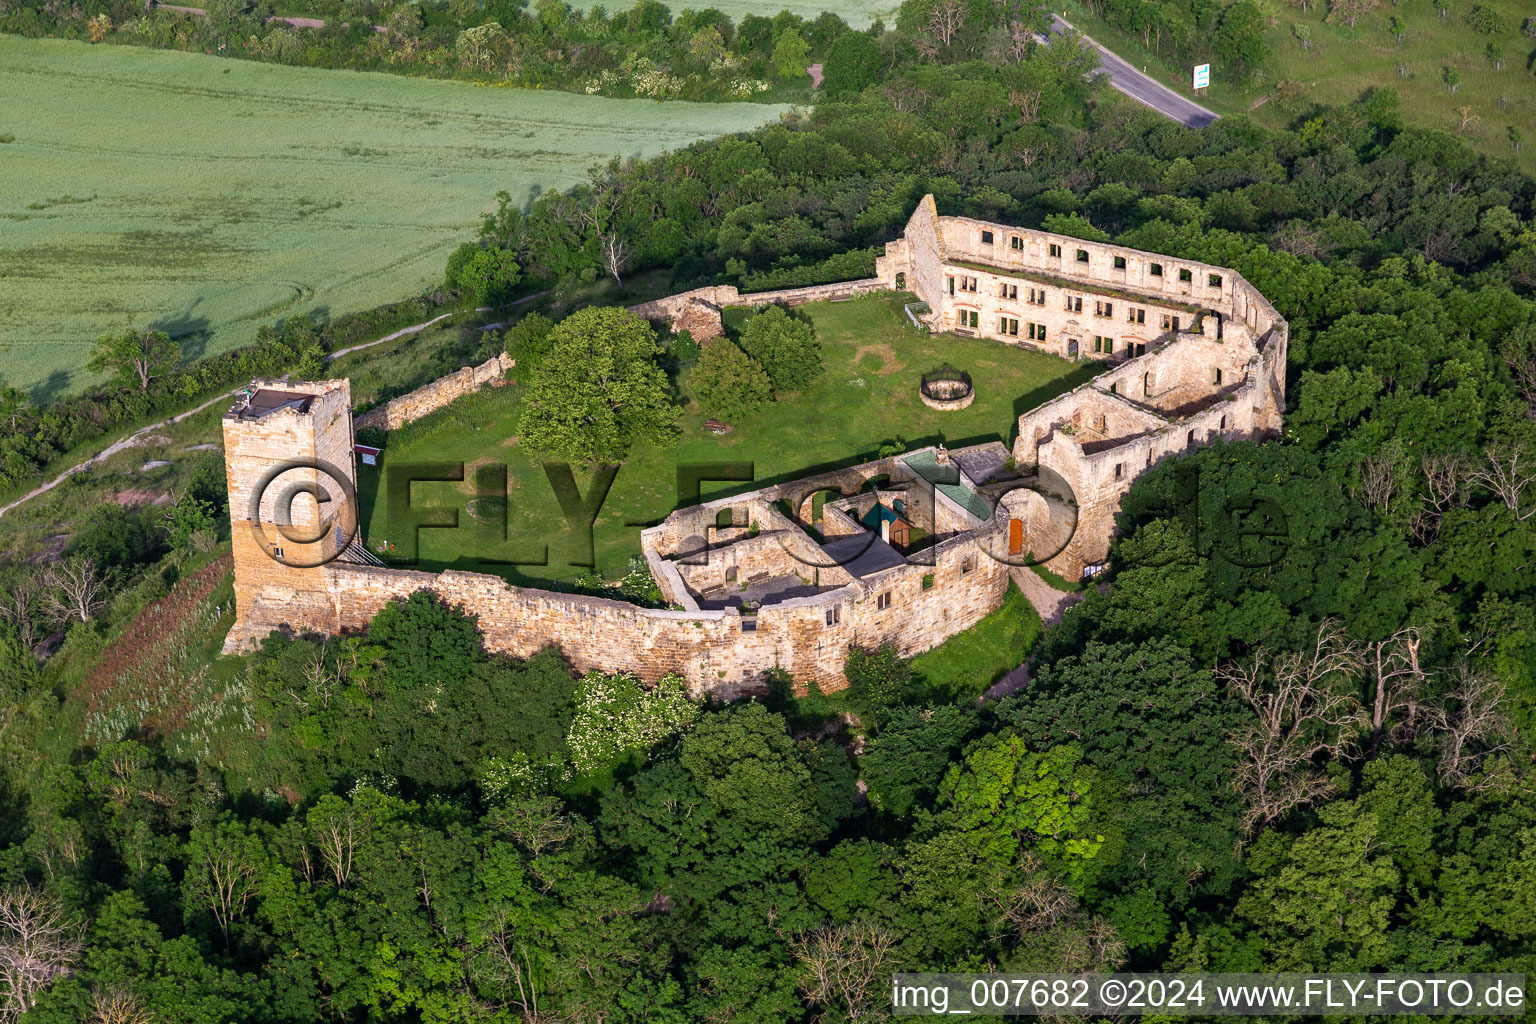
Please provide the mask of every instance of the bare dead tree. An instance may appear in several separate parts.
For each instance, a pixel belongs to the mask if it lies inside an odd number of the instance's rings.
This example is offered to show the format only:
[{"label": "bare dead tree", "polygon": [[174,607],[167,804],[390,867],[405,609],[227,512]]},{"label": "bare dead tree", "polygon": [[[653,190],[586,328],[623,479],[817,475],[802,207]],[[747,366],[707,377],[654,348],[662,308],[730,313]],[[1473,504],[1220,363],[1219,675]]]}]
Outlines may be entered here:
[{"label": "bare dead tree", "polygon": [[845,925],[820,928],[797,937],[791,943],[791,949],[802,969],[801,990],[810,1004],[825,1008],[834,1007],[849,1022],[870,1020],[885,997],[886,978],[895,959],[894,948],[895,938],[889,931],[876,925],[854,922]]},{"label": "bare dead tree", "polygon": [[201,848],[187,871],[187,881],[191,895],[209,908],[222,931],[228,948],[230,940],[229,931],[234,919],[240,916],[257,891],[258,866],[256,856],[248,837],[234,830],[215,828],[205,831]]},{"label": "bare dead tree", "polygon": [[1010,105],[1019,113],[1019,124],[1032,124],[1038,120],[1042,99],[1042,90],[1038,89],[1010,91],[1009,98]]},{"label": "bare dead tree", "polygon": [[303,667],[304,688],[302,695],[291,690],[287,691],[299,708],[308,708],[311,698],[318,701],[322,709],[328,709],[331,698],[342,681],[341,667],[328,663],[326,656],[327,641],[322,641],[319,648]]},{"label": "bare dead tree", "polygon": [[1397,461],[1390,452],[1378,452],[1366,457],[1360,465],[1358,485],[1354,488],[1355,495],[1368,508],[1380,514],[1386,514],[1401,488]]},{"label": "bare dead tree", "polygon": [[963,0],[938,0],[932,10],[930,17],[930,28],[946,48],[951,46],[955,37],[964,25],[966,18],[966,6]]},{"label": "bare dead tree", "polygon": [[309,841],[319,851],[321,859],[336,888],[346,888],[352,876],[356,854],[364,839],[366,825],[355,808],[348,806],[343,809],[334,809],[315,815],[309,824]]},{"label": "bare dead tree", "polygon": [[1479,788],[1489,781],[1475,779],[1492,756],[1509,748],[1513,736],[1506,689],[1495,675],[1478,671],[1463,661],[1455,670],[1455,682],[1445,702],[1433,711],[1433,726],[1438,734],[1439,757],[1436,770],[1444,783],[1459,788]]},{"label": "bare dead tree", "polygon": [[1459,453],[1434,455],[1426,454],[1421,459],[1421,468],[1425,481],[1427,502],[1435,512],[1442,513],[1465,502],[1464,490],[1470,468],[1467,458]]},{"label": "bare dead tree", "polygon": [[1408,523],[1409,531],[1420,544],[1430,544],[1437,538],[1444,515],[1453,508],[1465,506],[1466,500],[1466,486],[1471,478],[1471,465],[1467,457],[1459,453],[1425,454],[1420,460],[1420,470],[1423,481],[1423,494],[1420,507],[1413,512]]},{"label": "bare dead tree", "polygon": [[911,114],[921,111],[931,103],[933,97],[925,90],[911,83],[901,82],[884,86],[883,91],[892,108],[901,113]]},{"label": "bare dead tree", "polygon": [[1303,221],[1291,219],[1277,228],[1270,235],[1271,244],[1276,248],[1301,256],[1313,256],[1324,259],[1332,250],[1332,246],[1327,243],[1321,231]]},{"label": "bare dead tree", "polygon": [[1024,882],[1005,888],[992,887],[983,891],[979,899],[994,928],[994,941],[1011,940],[1014,948],[1011,958],[1016,969],[1044,969],[1066,973],[1112,970],[1124,964],[1128,949],[1112,925],[1102,918],[1087,915],[1074,891],[1044,870],[1036,859],[1027,855],[1023,863],[1026,874]]},{"label": "bare dead tree", "polygon": [[1127,947],[1112,924],[1106,919],[1096,916],[1088,919],[1080,927],[1060,928],[1049,934],[1048,941],[1037,943],[1047,955],[1039,959],[1040,968],[1069,973],[1112,971],[1126,963]]},{"label": "bare dead tree", "polygon": [[625,193],[622,164],[616,159],[593,172],[588,200],[577,207],[577,215],[584,229],[591,232],[597,240],[604,268],[617,282],[621,281],[620,274],[627,267],[632,256],[632,248],[623,238],[618,228],[619,216]]},{"label": "bare dead tree", "polygon": [[468,963],[475,980],[491,989],[502,993],[505,1001],[517,1007],[524,1021],[533,1024],[540,1020],[537,989],[528,948],[518,934],[514,919],[505,906],[499,905],[490,911],[482,928],[482,942]]},{"label": "bare dead tree", "polygon": [[1461,241],[1457,233],[1446,224],[1436,224],[1430,228],[1419,243],[1418,248],[1425,258],[1434,262],[1444,263],[1451,262],[1461,248]]},{"label": "bare dead tree", "polygon": [[496,810],[492,817],[493,827],[529,852],[535,858],[539,857],[547,850],[557,849],[572,837],[574,830],[570,819],[558,799],[545,797],[519,802]]},{"label": "bare dead tree", "polygon": [[1356,737],[1368,722],[1356,693],[1362,666],[1361,650],[1335,621],[1321,623],[1311,649],[1272,658],[1262,647],[1248,664],[1228,663],[1217,667],[1216,677],[1250,705],[1255,717],[1233,736],[1241,758],[1235,786],[1245,797],[1244,829],[1249,832],[1276,820],[1294,808],[1310,804],[1332,793],[1333,783],[1321,770],[1319,760],[1347,755],[1354,749]]},{"label": "bare dead tree", "polygon": [[9,623],[15,631],[19,640],[26,649],[31,650],[39,642],[42,625],[43,599],[46,586],[41,569],[33,567],[20,572],[0,594],[0,618]]},{"label": "bare dead tree", "polygon": [[152,1024],[154,1017],[141,1006],[131,989],[123,986],[114,986],[106,988],[93,990],[91,994],[91,1014],[88,1024]]},{"label": "bare dead tree", "polygon": [[1023,63],[1030,53],[1034,42],[1031,30],[1022,22],[1015,20],[1009,23],[1009,39],[1006,52],[1009,60],[1015,64]]},{"label": "bare dead tree", "polygon": [[88,845],[79,822],[72,818],[56,812],[55,808],[41,808],[34,805],[31,817],[31,835],[29,839],[29,852],[41,863],[46,874],[51,879],[63,873],[78,869]]},{"label": "bare dead tree", "polygon": [[[1043,932],[1071,919],[1080,910],[1077,894],[1046,871],[1036,870],[1028,875],[1024,883],[1005,889],[988,889],[979,897],[990,914],[1008,933]],[[1003,937],[995,934],[994,939]]]},{"label": "bare dead tree", "polygon": [[104,602],[111,579],[110,572],[103,572],[88,555],[53,564],[45,568],[43,578],[47,588],[44,595],[51,608],[65,620],[90,621]]},{"label": "bare dead tree", "polygon": [[1371,739],[1370,752],[1374,754],[1384,737],[1388,735],[1394,717],[1403,714],[1405,720],[1397,724],[1397,729],[1411,732],[1422,709],[1421,704],[1426,674],[1420,663],[1419,652],[1422,640],[1421,630],[1410,626],[1384,641],[1366,644],[1366,660],[1372,679]]},{"label": "bare dead tree", "polygon": [[143,772],[147,765],[148,757],[144,748],[136,744],[112,745],[100,755],[97,762],[101,767],[99,793],[121,807],[126,805],[143,790]]},{"label": "bare dead tree", "polygon": [[1513,335],[1505,340],[1501,352],[1503,359],[1511,374],[1517,392],[1526,404],[1527,418],[1536,419],[1536,354],[1526,337]]},{"label": "bare dead tree", "polygon": [[1525,492],[1536,479],[1536,461],[1531,458],[1527,445],[1522,441],[1491,446],[1485,452],[1482,462],[1473,466],[1470,478],[1491,490],[1512,513],[1517,521],[1524,521],[1536,512],[1536,505],[1523,505]]},{"label": "bare dead tree", "polygon": [[0,1022],[7,1024],[19,1020],[36,1002],[38,995],[57,978],[68,974],[84,948],[84,926],[53,897],[39,888],[23,885],[0,890]]},{"label": "bare dead tree", "polygon": [[621,282],[621,273],[628,268],[634,249],[614,230],[599,234],[600,255],[605,270],[617,282]]}]

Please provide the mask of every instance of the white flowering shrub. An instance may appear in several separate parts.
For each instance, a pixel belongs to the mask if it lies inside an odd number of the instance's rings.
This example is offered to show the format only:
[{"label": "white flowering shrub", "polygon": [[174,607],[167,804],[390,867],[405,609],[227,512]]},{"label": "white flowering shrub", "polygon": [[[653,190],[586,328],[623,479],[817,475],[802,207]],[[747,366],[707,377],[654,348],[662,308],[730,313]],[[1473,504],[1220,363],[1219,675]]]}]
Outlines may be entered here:
[{"label": "white flowering shrub", "polygon": [[483,758],[476,766],[475,776],[486,802],[494,803],[519,795],[546,792],[555,784],[569,780],[572,774],[569,765],[552,758],[539,759],[522,752],[515,752],[505,758],[494,756]]},{"label": "white flowering shrub", "polygon": [[573,766],[578,773],[586,774],[601,771],[626,752],[647,750],[663,740],[687,729],[696,719],[700,706],[689,696],[685,682],[677,675],[664,676],[649,689],[636,676],[625,674],[608,675],[592,671],[579,683],[575,712],[568,738]]},{"label": "white flowering shrub", "polygon": [[630,85],[638,94],[657,99],[664,99],[680,91],[684,84],[682,80],[669,74],[660,66],[649,59],[632,52],[624,61],[622,67]]}]

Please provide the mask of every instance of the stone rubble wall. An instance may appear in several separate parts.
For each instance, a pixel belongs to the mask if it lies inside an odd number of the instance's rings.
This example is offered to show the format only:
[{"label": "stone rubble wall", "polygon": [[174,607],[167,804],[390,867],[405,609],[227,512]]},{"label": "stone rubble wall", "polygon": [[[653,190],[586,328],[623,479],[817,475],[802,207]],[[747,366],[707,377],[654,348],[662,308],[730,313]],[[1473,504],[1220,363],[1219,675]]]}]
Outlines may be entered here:
[{"label": "stone rubble wall", "polygon": [[385,403],[355,418],[354,425],[356,429],[371,427],[387,430],[393,430],[422,418],[463,396],[477,391],[491,382],[503,378],[507,372],[515,366],[515,361],[504,352],[477,366],[466,367],[447,375],[409,393]]},{"label": "stone rubble wall", "polygon": [[743,294],[733,285],[707,286],[629,307],[629,311],[649,320],[666,322],[672,331],[689,330],[696,341],[704,341],[723,333],[719,312],[729,306],[755,307],[775,304],[793,306],[822,301],[840,301],[888,288],[887,282],[878,277],[844,282]]}]

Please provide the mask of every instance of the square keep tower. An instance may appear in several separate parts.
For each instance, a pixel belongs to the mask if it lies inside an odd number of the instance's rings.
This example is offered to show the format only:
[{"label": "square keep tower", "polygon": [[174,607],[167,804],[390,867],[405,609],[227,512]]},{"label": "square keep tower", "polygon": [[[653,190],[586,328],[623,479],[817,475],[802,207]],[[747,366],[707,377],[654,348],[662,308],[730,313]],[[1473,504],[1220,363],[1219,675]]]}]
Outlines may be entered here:
[{"label": "square keep tower", "polygon": [[264,606],[257,620],[302,623],[312,628],[333,617],[323,568],[353,544],[358,528],[349,381],[292,382],[261,379],[253,381],[222,420],[236,584],[236,635],[258,605]]}]

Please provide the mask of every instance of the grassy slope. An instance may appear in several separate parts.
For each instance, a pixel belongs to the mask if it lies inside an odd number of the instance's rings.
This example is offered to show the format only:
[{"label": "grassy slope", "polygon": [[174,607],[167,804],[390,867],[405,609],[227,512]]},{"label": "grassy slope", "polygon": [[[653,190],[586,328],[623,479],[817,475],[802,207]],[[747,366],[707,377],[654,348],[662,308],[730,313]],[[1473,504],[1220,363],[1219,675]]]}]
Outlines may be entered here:
[{"label": "grassy slope", "polygon": [[[811,389],[736,423],[733,433],[718,437],[703,429],[704,415],[691,406],[681,421],[682,441],[668,450],[637,449],[619,471],[594,528],[597,567],[607,575],[621,574],[629,556],[638,552],[639,524],[663,519],[677,504],[677,468],[687,463],[745,461],[754,463],[754,482],[705,484],[706,500],[798,477],[818,469],[865,460],[881,442],[900,434],[913,446],[943,440],[952,446],[992,439],[1010,440],[1018,414],[1088,378],[1093,368],[979,339],[920,335],[905,322],[900,296],[875,295],[850,302],[805,306],[823,343],[827,372]],[[515,582],[570,578],[578,571],[568,563],[573,553],[548,478],[516,446],[522,388],[505,387],[473,395],[392,436],[383,468],[427,461],[465,462],[470,480],[478,464],[496,460],[508,465],[511,520],[507,542],[463,511],[472,491],[470,483],[418,483],[413,489],[415,506],[436,504],[460,508],[459,529],[420,532],[420,567],[434,571],[451,566],[502,573]],[[947,360],[970,372],[977,384],[977,401],[960,413],[937,413],[921,405],[916,393],[919,374]],[[391,518],[387,501],[379,499],[379,470],[360,468],[359,488],[369,546],[394,543],[396,558],[404,555],[412,532],[409,522]],[[481,559],[535,557],[546,542],[550,547],[550,565],[486,565]],[[576,475],[584,495],[591,475]]]},{"label": "grassy slope", "polygon": [[769,121],[784,108],[764,105],[667,103],[512,90],[386,75],[294,68],[171,52],[0,36],[0,135],[15,135],[0,151],[5,169],[0,180],[0,375],[44,398],[79,385],[89,344],[102,331],[151,320],[182,336],[189,357],[246,344],[261,323],[308,308],[340,314],[402,297],[438,281],[447,251],[468,237],[499,188],[528,200],[542,189],[568,187],[609,156],[642,156]]},{"label": "grassy slope", "polygon": [[[1350,102],[1371,86],[1390,86],[1400,92],[1402,117],[1409,124],[1457,132],[1461,121],[1456,109],[1469,104],[1480,119],[1460,134],[1483,152],[1499,157],[1515,156],[1506,133],[1509,126],[1520,126],[1526,138],[1517,160],[1525,172],[1536,174],[1536,83],[1527,66],[1536,56],[1536,41],[1519,33],[1525,17],[1536,10],[1520,0],[1475,0],[1503,14],[1511,31],[1491,38],[1472,29],[1464,19],[1474,0],[1453,0],[1449,16],[1442,21],[1428,0],[1403,0],[1396,7],[1386,1],[1351,27],[1325,23],[1326,3],[1307,12],[1279,3],[1265,5],[1275,21],[1266,36],[1273,55],[1252,86],[1241,90],[1218,80],[1200,101],[1223,115],[1247,112],[1270,126],[1285,125],[1311,102],[1333,104]],[[1190,67],[1159,59],[1141,46],[1140,39],[1090,17],[1077,0],[1063,4],[1074,24],[1129,61],[1148,67],[1161,81],[1190,96]],[[1300,82],[1307,88],[1300,108],[1283,109],[1273,101],[1263,102],[1280,79]],[[1504,65],[1500,71],[1487,60],[1483,50],[1491,40],[1503,49]],[[1301,50],[1292,27],[1304,23],[1311,28],[1311,51]],[[1442,78],[1446,67],[1456,67],[1462,78],[1453,96]],[[1388,29],[1393,15],[1406,22],[1407,33],[1400,45]],[[1509,98],[1507,109],[1498,108],[1501,95]],[[1408,74],[1398,77],[1399,64]]]},{"label": "grassy slope", "polygon": [[1009,671],[1021,663],[1045,629],[1038,614],[1016,586],[1010,583],[1003,605],[970,629],[954,636],[941,645],[913,659],[913,667],[932,689],[953,701],[977,697]]}]

